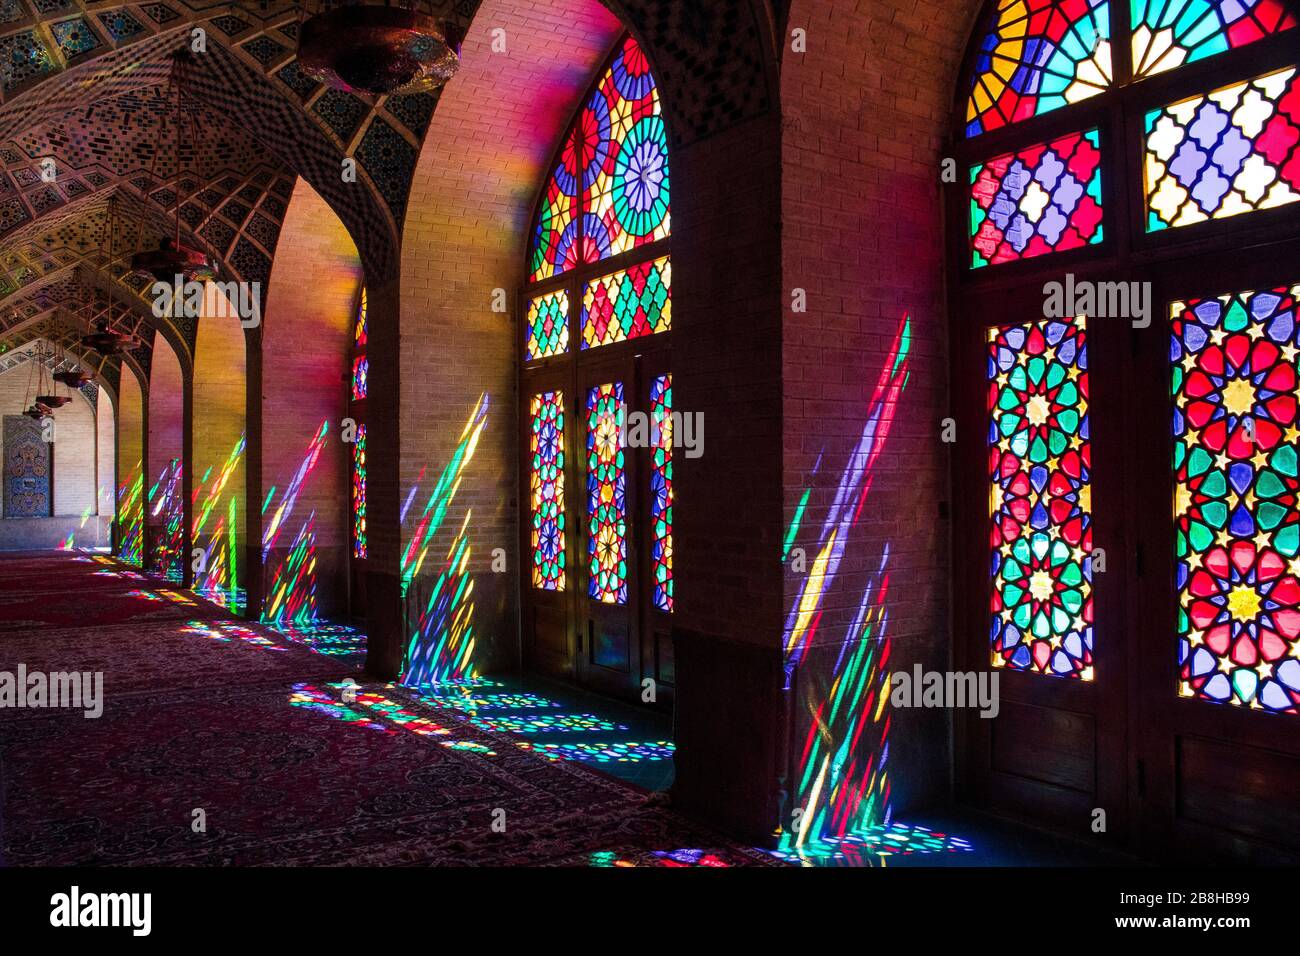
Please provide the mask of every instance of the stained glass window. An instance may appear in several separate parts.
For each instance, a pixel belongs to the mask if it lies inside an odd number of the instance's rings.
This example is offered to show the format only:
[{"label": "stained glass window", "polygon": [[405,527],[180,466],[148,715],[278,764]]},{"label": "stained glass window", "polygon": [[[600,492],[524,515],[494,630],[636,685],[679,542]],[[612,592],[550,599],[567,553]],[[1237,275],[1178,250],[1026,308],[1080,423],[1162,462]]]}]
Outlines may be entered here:
[{"label": "stained glass window", "polygon": [[668,330],[671,326],[671,263],[668,256],[657,260],[640,264],[589,282],[585,288],[582,307],[582,348],[586,349]]},{"label": "stained glass window", "polygon": [[1099,135],[1095,130],[1068,135],[992,159],[971,168],[970,230],[973,268],[1065,250],[1102,241],[1102,212]]},{"label": "stained glass window", "polygon": [[352,378],[352,399],[358,401],[365,399],[367,394],[368,360],[367,356],[359,356],[354,359]]},{"label": "stained glass window", "polygon": [[1172,374],[1179,646],[1181,696],[1282,713],[1300,714],[1300,491],[1297,357],[1300,353],[1297,307],[1300,285],[1173,303],[1170,361]]},{"label": "stained glass window", "polygon": [[563,273],[580,264],[592,263],[667,237],[670,233],[670,183],[666,136],[658,90],[644,53],[630,35],[622,40],[612,61],[565,136],[559,159],[548,180],[533,232],[529,282],[537,282]]},{"label": "stained glass window", "polygon": [[[358,405],[350,409],[351,416],[358,422],[353,447],[351,503],[352,507],[353,541],[352,548],[353,558],[365,560],[368,555],[366,524],[367,492],[366,439],[366,427],[362,420],[361,410],[363,406]],[[353,402],[360,402],[366,399],[368,391],[368,358],[365,351],[368,341],[368,305],[366,288],[362,286],[355,317],[353,357],[350,394]]]},{"label": "stained glass window", "polygon": [[646,57],[632,37],[628,36],[581,113],[578,126],[583,160],[582,176],[586,262],[603,259],[669,235],[670,191],[666,136],[657,88]]},{"label": "stained glass window", "polygon": [[528,339],[524,360],[529,360],[563,353],[568,350],[569,331],[568,327],[569,297],[565,290],[559,291],[531,299],[526,320]]},{"label": "stained glass window", "polygon": [[556,390],[533,395],[530,403],[531,505],[532,530],[531,540],[534,587],[544,590],[564,591],[566,581],[565,569],[564,428],[564,400],[562,391]]},{"label": "stained glass window", "polygon": [[589,596],[604,603],[625,604],[627,599],[627,545],[626,472],[623,436],[626,423],[622,382],[590,387],[587,396],[587,491]]},{"label": "stained glass window", "polygon": [[530,281],[539,281],[567,271],[576,263],[578,246],[577,231],[578,208],[577,183],[579,159],[573,130],[566,135],[560,158],[548,181],[533,234]]},{"label": "stained glass window", "polygon": [[357,426],[353,452],[352,493],[353,528],[353,556],[364,560],[368,553],[366,522],[367,498],[366,427],[362,424]]},{"label": "stained glass window", "polygon": [[1155,74],[1254,42],[1270,34],[1294,27],[1296,22],[1281,0],[1131,0],[1133,74],[1138,77]]},{"label": "stained glass window", "polygon": [[973,136],[1089,98],[1103,91],[1111,82],[1110,20],[1108,0],[998,0],[994,22],[981,42],[966,109],[967,136]]},{"label": "stained glass window", "polygon": [[1090,439],[1088,419],[1088,369],[1085,318],[1044,320],[989,331],[988,386],[992,568],[992,655],[995,666],[1091,681],[1093,644]]},{"label": "stained glass window", "polygon": [[1145,118],[1145,182],[1148,232],[1294,203],[1300,194],[1300,88],[1297,84],[1297,69],[1293,67],[1197,96],[1148,112]]},{"label": "stained glass window", "polygon": [[367,296],[364,286],[361,291],[360,302],[357,313],[354,332],[356,349],[362,349],[366,347],[368,338],[367,321]]},{"label": "stained glass window", "polygon": [[654,606],[660,610],[671,613],[673,608],[672,549],[672,516],[673,494],[672,461],[673,437],[672,406],[672,378],[670,374],[657,377],[653,380],[650,393],[651,419],[655,426],[650,483],[650,513],[652,533],[651,559],[654,593]]}]

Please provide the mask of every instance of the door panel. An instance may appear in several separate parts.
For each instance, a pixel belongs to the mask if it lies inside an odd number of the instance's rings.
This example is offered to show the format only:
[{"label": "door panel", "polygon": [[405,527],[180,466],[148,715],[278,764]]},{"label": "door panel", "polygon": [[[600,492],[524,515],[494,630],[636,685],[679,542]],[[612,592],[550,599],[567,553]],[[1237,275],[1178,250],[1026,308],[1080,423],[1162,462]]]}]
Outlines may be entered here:
[{"label": "door panel", "polygon": [[1094,398],[1124,382],[1126,339],[1115,326],[1085,319],[1062,322],[1043,318],[1043,297],[1036,288],[1027,293],[1002,294],[971,306],[972,323],[960,334],[961,362],[986,374],[962,376],[953,407],[959,410],[954,508],[958,521],[954,559],[961,670],[995,670],[999,679],[1000,713],[990,720],[971,710],[957,713],[959,791],[964,798],[1022,822],[1047,824],[1080,837],[1093,836],[1094,810],[1106,811],[1105,841],[1117,840],[1125,831],[1128,815],[1124,754],[1128,665],[1122,625],[1127,544],[1122,512],[1125,491],[1121,468],[1095,454],[1100,437],[1123,434],[1121,416]]},{"label": "door panel", "polygon": [[579,396],[582,406],[582,497],[578,515],[582,525],[582,587],[577,605],[582,609],[579,625],[586,637],[580,639],[579,680],[584,686],[616,696],[633,697],[639,680],[639,631],[635,626],[638,607],[636,536],[639,530],[633,450],[626,447],[629,402],[636,395],[633,358],[629,356],[588,366],[583,371]]},{"label": "door panel", "polygon": [[[1218,264],[1195,271],[1170,269],[1154,275],[1157,334],[1143,337],[1136,348],[1148,409],[1135,424],[1143,434],[1129,449],[1135,471],[1153,491],[1132,523],[1140,530],[1142,604],[1134,613],[1144,636],[1139,677],[1139,769],[1146,784],[1143,814],[1152,845],[1189,860],[1209,854],[1263,862],[1300,862],[1296,796],[1300,761],[1300,585],[1295,524],[1300,483],[1293,463],[1300,445],[1295,418],[1297,333],[1294,301],[1300,280],[1300,247],[1291,242],[1280,248],[1226,253]],[[1293,264],[1279,275],[1279,263]]]},{"label": "door panel", "polygon": [[521,540],[523,586],[526,595],[522,638],[524,667],[558,679],[574,679],[573,591],[576,583],[573,568],[573,531],[570,526],[574,442],[572,388],[567,374],[553,373],[533,377],[524,396],[524,411],[520,423],[522,511]]}]

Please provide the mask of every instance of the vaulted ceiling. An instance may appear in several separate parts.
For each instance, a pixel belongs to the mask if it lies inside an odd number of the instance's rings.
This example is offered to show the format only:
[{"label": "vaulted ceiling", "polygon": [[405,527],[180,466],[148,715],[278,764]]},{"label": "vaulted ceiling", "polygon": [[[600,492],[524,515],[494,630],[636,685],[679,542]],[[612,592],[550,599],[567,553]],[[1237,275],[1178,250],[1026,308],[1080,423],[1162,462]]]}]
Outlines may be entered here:
[{"label": "vaulted ceiling", "polygon": [[[91,294],[112,294],[119,310],[164,335],[185,364],[192,359],[196,331],[192,320],[153,319],[145,281],[126,268],[132,253],[155,248],[161,238],[172,234],[178,209],[183,241],[213,255],[226,279],[266,283],[296,176],[303,176],[325,197],[355,237],[369,276],[378,281],[394,273],[411,172],[437,96],[420,94],[369,99],[325,88],[298,71],[295,50],[301,8],[284,0],[235,4],[172,0],[134,4],[87,4],[78,0],[0,0],[0,339],[12,348],[37,325],[85,330],[83,305]],[[185,107],[178,147],[171,57],[182,48],[194,49],[195,29],[204,31],[187,74]],[[441,14],[467,22],[474,3],[447,3]],[[343,176],[344,158],[355,159],[356,177]],[[149,368],[148,346],[138,363]]]}]

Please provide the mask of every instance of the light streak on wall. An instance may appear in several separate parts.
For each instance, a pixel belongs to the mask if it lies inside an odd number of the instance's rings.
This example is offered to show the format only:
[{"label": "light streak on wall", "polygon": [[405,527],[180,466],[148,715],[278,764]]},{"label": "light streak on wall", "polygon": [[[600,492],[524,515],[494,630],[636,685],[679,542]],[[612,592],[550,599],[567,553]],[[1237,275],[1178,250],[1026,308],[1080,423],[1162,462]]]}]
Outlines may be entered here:
[{"label": "light streak on wall", "polygon": [[[853,620],[838,639],[838,652],[827,675],[799,672],[816,637],[827,595],[833,591],[851,537],[869,494],[877,461],[885,443],[909,377],[908,362],[911,340],[910,318],[904,316],[871,398],[863,431],[838,481],[835,497],[808,553],[814,555],[786,623],[786,691],[791,694],[796,672],[802,689],[798,706],[805,709],[809,727],[796,757],[791,782],[794,826],[782,835],[782,850],[798,849],[811,842],[842,840],[848,834],[889,821],[889,781],[886,771],[890,718],[883,713],[887,699],[890,644],[886,636],[889,546],[884,547],[877,571],[869,578]],[[796,543],[812,488],[801,499],[783,547],[787,554]]]},{"label": "light streak on wall", "polygon": [[[428,599],[420,613],[408,642],[401,681],[409,687],[478,677],[472,659],[474,645],[473,622],[473,579],[468,569],[471,555],[468,531],[473,511],[466,509],[464,516],[446,551]],[[489,404],[489,397],[483,393],[461,433],[456,447],[427,500],[401,561],[402,590],[405,595],[427,559],[433,538],[443,527],[486,423]]]},{"label": "light streak on wall", "polygon": [[183,535],[182,463],[180,458],[173,458],[160,474],[158,479],[150,489],[148,497],[151,517],[162,518],[160,536],[155,544],[151,561],[150,570],[174,581],[181,580],[184,544]]},{"label": "light streak on wall", "polygon": [[118,490],[117,501],[118,505],[117,516],[119,538],[117,555],[124,561],[137,567],[142,565],[143,533],[143,477],[141,465],[138,460],[131,467],[123,484]]},{"label": "light streak on wall", "polygon": [[[232,477],[239,471],[247,440],[242,433],[215,477],[210,467],[194,491],[194,521],[193,540],[198,548],[205,546],[205,561],[195,575],[194,590],[217,603],[237,611],[243,608],[244,594],[238,587],[237,553],[238,503],[232,488],[224,515],[218,510]],[[216,522],[208,529],[214,513],[218,515]]]},{"label": "light streak on wall", "polygon": [[[309,624],[317,620],[317,600],[315,511],[311,511],[299,526],[286,554],[274,566],[262,619],[269,623]],[[280,497],[262,538],[263,567],[272,568],[272,555],[295,511],[298,500],[325,447],[329,424],[327,419],[319,426],[298,469]],[[263,509],[264,515],[274,500],[275,488],[269,493]]]},{"label": "light streak on wall", "polygon": [[92,515],[96,514],[96,506],[90,505],[83,513],[77,528],[69,534],[69,536],[61,542],[59,546],[61,550],[72,550],[75,546],[76,533],[85,528],[86,523]]}]

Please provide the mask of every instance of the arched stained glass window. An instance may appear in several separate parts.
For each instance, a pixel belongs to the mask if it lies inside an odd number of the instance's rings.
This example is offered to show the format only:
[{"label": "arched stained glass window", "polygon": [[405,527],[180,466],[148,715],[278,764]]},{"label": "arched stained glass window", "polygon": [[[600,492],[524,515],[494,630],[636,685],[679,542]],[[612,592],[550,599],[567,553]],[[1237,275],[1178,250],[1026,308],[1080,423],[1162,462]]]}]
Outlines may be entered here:
[{"label": "arched stained glass window", "polygon": [[600,261],[667,237],[670,231],[670,189],[666,138],[658,91],[647,60],[636,41],[630,36],[622,40],[563,141],[563,145],[546,184],[535,223],[530,259],[530,281],[541,281],[589,263]]},{"label": "arched stained glass window", "polygon": [[521,392],[524,544],[528,551],[524,569],[540,657],[563,645],[580,658],[564,675],[605,674],[604,690],[622,691],[647,676],[671,685],[671,661],[659,666],[659,650],[640,646],[668,627],[654,623],[672,612],[672,426],[671,387],[672,269],[668,143],[658,90],[647,57],[631,35],[619,39],[562,137],[539,197],[520,308]]}]

